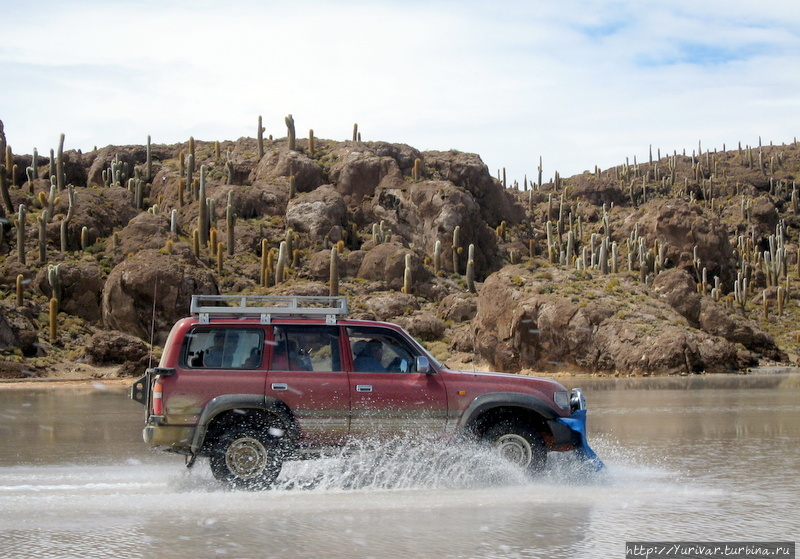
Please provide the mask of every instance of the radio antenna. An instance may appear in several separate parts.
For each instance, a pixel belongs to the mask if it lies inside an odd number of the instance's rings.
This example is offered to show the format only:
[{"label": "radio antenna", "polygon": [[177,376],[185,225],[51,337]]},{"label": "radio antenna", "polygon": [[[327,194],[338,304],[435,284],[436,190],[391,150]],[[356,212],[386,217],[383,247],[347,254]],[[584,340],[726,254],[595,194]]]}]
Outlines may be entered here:
[{"label": "radio antenna", "polygon": [[157,295],[158,285],[158,276],[156,276],[156,280],[154,286],[153,307],[152,312],[151,325],[150,342],[149,355],[148,368],[152,368],[153,354],[153,349],[155,328],[156,308]]}]

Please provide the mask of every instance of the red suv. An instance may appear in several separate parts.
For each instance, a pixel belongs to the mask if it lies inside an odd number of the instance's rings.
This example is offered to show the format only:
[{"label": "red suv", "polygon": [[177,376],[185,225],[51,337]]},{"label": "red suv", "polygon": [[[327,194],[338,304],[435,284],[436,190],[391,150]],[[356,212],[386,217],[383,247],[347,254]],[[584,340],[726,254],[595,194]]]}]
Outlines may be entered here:
[{"label": "red suv", "polygon": [[251,488],[268,486],[276,479],[285,460],[319,456],[350,441],[398,436],[434,436],[449,440],[461,437],[487,441],[509,460],[533,472],[544,467],[548,451],[575,451],[598,469],[603,465],[585,442],[585,401],[579,389],[568,391],[556,381],[522,375],[455,371],[441,365],[401,327],[390,323],[346,319],[347,300],[341,297],[193,296],[190,317],[176,322],[168,338],[158,367],[150,369],[132,386],[131,397],[146,406],[144,440],[150,446],[185,455],[190,467],[198,456],[208,456],[214,477],[233,486]]}]

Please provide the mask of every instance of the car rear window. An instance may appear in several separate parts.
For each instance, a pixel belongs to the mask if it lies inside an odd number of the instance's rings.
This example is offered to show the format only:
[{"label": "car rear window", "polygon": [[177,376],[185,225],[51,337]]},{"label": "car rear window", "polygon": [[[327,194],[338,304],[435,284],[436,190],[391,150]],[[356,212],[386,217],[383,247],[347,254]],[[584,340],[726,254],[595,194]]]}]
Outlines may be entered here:
[{"label": "car rear window", "polygon": [[184,358],[184,366],[191,368],[229,369],[254,369],[260,366],[263,354],[264,336],[262,329],[230,328],[219,328],[209,327],[193,329],[186,335]]}]

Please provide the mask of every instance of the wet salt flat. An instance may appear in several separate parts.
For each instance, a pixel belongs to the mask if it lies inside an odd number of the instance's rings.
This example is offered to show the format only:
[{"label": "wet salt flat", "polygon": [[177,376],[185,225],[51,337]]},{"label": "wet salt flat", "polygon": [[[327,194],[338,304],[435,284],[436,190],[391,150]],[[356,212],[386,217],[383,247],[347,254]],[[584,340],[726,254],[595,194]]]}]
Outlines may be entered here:
[{"label": "wet salt flat", "polygon": [[800,375],[785,374],[768,377],[746,377],[569,381],[585,388],[589,405],[590,440],[608,468],[595,475],[562,455],[552,456],[546,472],[531,480],[477,447],[445,448],[393,444],[350,456],[287,464],[275,489],[259,492],[227,491],[213,479],[204,460],[188,471],[179,457],[149,451],[140,440],[142,407],[126,399],[123,391],[95,386],[0,390],[0,557],[42,558],[315,557],[624,557],[625,540],[795,541],[800,530],[800,488]]}]

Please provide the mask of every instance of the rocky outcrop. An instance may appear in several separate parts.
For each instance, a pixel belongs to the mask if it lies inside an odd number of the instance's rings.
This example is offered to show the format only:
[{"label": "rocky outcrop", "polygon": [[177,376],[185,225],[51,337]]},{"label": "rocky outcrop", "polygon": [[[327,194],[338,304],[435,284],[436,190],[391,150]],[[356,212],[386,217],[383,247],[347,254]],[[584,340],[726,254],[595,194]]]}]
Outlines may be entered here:
[{"label": "rocky outcrop", "polygon": [[115,261],[119,262],[125,259],[128,255],[137,253],[141,250],[152,249],[161,249],[165,247],[167,240],[174,238],[169,229],[169,219],[165,216],[146,212],[139,214],[128,223],[118,234],[118,244],[114,251]]},{"label": "rocky outcrop", "polygon": [[38,332],[32,320],[34,312],[29,308],[19,309],[7,301],[0,301],[0,350],[19,349],[25,355],[36,355],[36,346],[38,339]]},{"label": "rocky outcrop", "polygon": [[755,322],[747,320],[709,298],[698,295],[693,279],[686,270],[672,269],[663,272],[656,277],[654,285],[654,292],[689,322],[690,326],[744,347],[754,353],[769,359],[780,361],[787,357],[777,348],[773,339]]},{"label": "rocky outcrop", "polygon": [[516,203],[515,198],[503,186],[500,182],[492,178],[486,165],[477,154],[459,152],[452,150],[447,152],[437,151],[428,151],[424,153],[426,170],[429,175],[446,180],[470,193],[481,209],[482,219],[492,228],[497,227],[503,221],[513,224],[520,222],[525,216],[524,207]]},{"label": "rocky outcrop", "polygon": [[[661,288],[662,296],[628,277],[597,276],[573,271],[548,269],[532,274],[518,266],[509,266],[488,278],[478,298],[477,313],[473,323],[474,346],[477,353],[501,370],[536,369],[574,369],[603,372],[719,372],[730,371],[757,363],[759,354],[740,343],[745,337],[729,340],[719,331],[711,332],[692,327],[687,319],[667,302],[679,300],[680,285],[688,285],[685,278],[663,284],[676,286],[670,291]],[[690,304],[679,308],[700,324],[702,311]],[[761,344],[774,348],[774,343],[762,338]],[[570,292],[581,294],[581,299],[570,297]]]},{"label": "rocky outcrop", "polygon": [[721,222],[718,216],[706,211],[702,205],[690,203],[681,199],[668,199],[649,202],[640,209],[632,213],[625,219],[626,237],[636,228],[639,235],[647,240],[651,247],[655,239],[666,247],[666,268],[677,267],[694,270],[696,257],[701,268],[706,268],[709,277],[718,276],[724,284],[731,285],[736,276],[733,249],[728,232]]},{"label": "rocky outcrop", "polygon": [[250,175],[250,181],[254,184],[269,184],[280,178],[294,177],[296,192],[310,192],[325,183],[322,170],[316,162],[302,152],[273,148],[265,151],[264,155]]},{"label": "rocky outcrop", "polygon": [[[186,175],[188,143],[152,146],[154,178],[144,182],[140,209],[127,187],[104,187],[103,174],[114,160],[127,165],[128,176],[145,177],[145,146],[110,146],[90,153],[66,152],[67,181],[74,183],[77,203],[68,225],[66,250],[61,250],[61,226],[69,208],[66,192],[57,193],[45,228],[46,254],[39,255],[39,223],[50,192],[46,157],[39,157],[40,178],[9,188],[11,208],[0,245],[0,281],[10,302],[17,276],[22,274],[25,301],[20,309],[7,303],[0,317],[0,352],[39,353],[84,348],[77,330],[103,328],[120,333],[97,344],[114,350],[128,336],[162,343],[173,322],[187,314],[192,293],[328,294],[331,248],[341,240],[338,275],[356,316],[397,321],[422,340],[446,341],[452,351],[479,354],[495,367],[510,371],[547,368],[605,372],[668,372],[726,371],[748,366],[758,359],[797,360],[793,350],[797,296],[792,277],[783,315],[776,316],[777,287],[762,267],[770,236],[784,230],[789,267],[797,267],[797,246],[790,234],[800,226],[788,188],[800,156],[797,145],[780,148],[781,165],[764,170],[732,150],[713,155],[722,173],[711,178],[711,154],[622,166],[523,189],[505,188],[477,155],[455,151],[421,151],[401,143],[319,140],[313,153],[306,138],[290,151],[285,138],[266,140],[263,158],[258,156],[256,139],[244,138],[231,142],[195,142],[194,177]],[[234,254],[224,253],[219,271],[208,245],[189,250],[200,213],[197,188],[202,167],[218,239],[227,244],[226,204],[230,201],[236,216]],[[37,333],[46,330],[49,266],[59,264],[62,280],[61,312],[67,316],[65,334],[51,346],[36,344]],[[292,262],[281,284],[261,287],[262,247],[276,253],[289,228],[298,234]],[[743,259],[749,278],[747,309],[732,305],[730,293]],[[600,275],[600,241],[608,234],[619,272]],[[17,252],[15,213],[21,203],[28,209],[23,263]],[[653,259],[662,250],[665,257],[660,267],[640,276],[640,262],[627,243],[638,234],[633,250]],[[696,291],[705,268],[710,284],[720,282],[719,302]],[[468,247],[474,246],[476,293],[467,291],[466,274]],[[412,293],[401,293],[407,255],[411,259]],[[14,154],[14,164],[24,169],[33,158]],[[441,246],[439,270],[433,269],[436,244]],[[80,242],[84,228],[90,238],[88,248]],[[753,245],[741,253],[739,238]],[[770,315],[761,321],[764,298]],[[178,231],[169,230],[173,210]],[[763,147],[765,158],[779,148]]]},{"label": "rocky outcrop", "polygon": [[380,281],[384,282],[389,289],[397,290],[402,289],[406,265],[405,260],[406,255],[411,255],[411,268],[412,282],[425,282],[430,277],[430,273],[423,265],[420,259],[414,252],[395,243],[383,243],[376,246],[366,253],[357,274],[358,278]]},{"label": "rocky outcrop", "polygon": [[178,244],[174,253],[170,254],[154,249],[144,250],[130,257],[113,269],[106,281],[102,296],[103,320],[106,326],[148,340],[153,335],[154,343],[163,344],[174,322],[188,314],[192,294],[217,294],[218,290],[213,274],[195,258],[187,248]]},{"label": "rocky outcrop", "polygon": [[[97,263],[88,261],[79,261],[77,262],[63,262],[58,265],[58,274],[60,278],[61,300],[59,310],[91,322],[99,322],[102,317],[101,301],[105,280],[101,267]],[[40,292],[49,298],[54,296],[53,289],[48,280],[48,268],[43,268],[38,272],[35,282]]]},{"label": "rocky outcrop", "polygon": [[139,374],[149,366],[154,366],[157,362],[152,357],[146,344],[136,337],[116,331],[100,331],[91,336],[85,348],[86,356],[91,364],[99,366],[115,364],[121,366],[118,375]]},{"label": "rocky outcrop", "polygon": [[[347,226],[347,208],[341,195],[331,185],[323,185],[312,192],[300,195],[289,201],[286,213],[287,225],[296,232],[307,234],[306,242],[319,243],[327,239],[335,244],[341,237],[341,230]],[[336,228],[336,233],[331,231]],[[332,237],[336,237],[335,241]]]},{"label": "rocky outcrop", "polygon": [[390,154],[383,154],[379,151],[371,149],[364,144],[345,145],[338,153],[340,159],[331,166],[330,179],[344,199],[348,206],[355,206],[361,203],[364,198],[373,196],[379,187],[396,186],[402,185],[404,180],[402,172],[395,158]]}]

